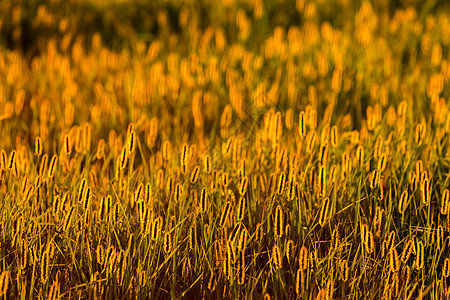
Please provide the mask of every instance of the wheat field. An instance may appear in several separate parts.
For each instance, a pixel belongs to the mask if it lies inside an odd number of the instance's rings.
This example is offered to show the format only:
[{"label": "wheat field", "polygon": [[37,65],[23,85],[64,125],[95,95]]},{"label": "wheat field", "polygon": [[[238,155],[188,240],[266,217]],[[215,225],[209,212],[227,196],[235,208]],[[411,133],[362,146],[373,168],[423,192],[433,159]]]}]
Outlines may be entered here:
[{"label": "wheat field", "polygon": [[123,0],[41,1],[5,0],[0,2],[0,291],[1,299],[437,299],[449,299],[450,252],[449,248],[450,172],[450,5],[440,1],[282,0],[165,1]]}]

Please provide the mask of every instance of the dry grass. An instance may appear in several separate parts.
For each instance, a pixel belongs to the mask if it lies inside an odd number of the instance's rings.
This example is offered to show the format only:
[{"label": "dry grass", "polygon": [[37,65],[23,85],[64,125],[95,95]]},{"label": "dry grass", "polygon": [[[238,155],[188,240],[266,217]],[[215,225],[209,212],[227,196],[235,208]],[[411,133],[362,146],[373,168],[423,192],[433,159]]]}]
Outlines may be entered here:
[{"label": "dry grass", "polygon": [[89,299],[174,298],[335,299],[450,298],[449,216],[450,124],[449,109],[450,49],[448,8],[427,0],[423,5],[406,1],[399,4],[346,1],[243,1],[204,1],[195,5],[174,1],[51,1],[47,3],[8,0],[0,2],[0,198],[0,297],[7,299]]}]

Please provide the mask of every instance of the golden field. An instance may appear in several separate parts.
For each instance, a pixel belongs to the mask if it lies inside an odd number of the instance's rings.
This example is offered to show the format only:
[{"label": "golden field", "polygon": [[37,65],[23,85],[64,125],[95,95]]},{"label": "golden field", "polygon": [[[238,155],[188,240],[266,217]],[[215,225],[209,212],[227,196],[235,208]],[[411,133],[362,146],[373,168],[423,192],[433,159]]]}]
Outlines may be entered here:
[{"label": "golden field", "polygon": [[449,215],[450,211],[450,106],[450,5],[436,1],[264,0],[142,1],[138,0],[28,1],[0,1],[0,297],[6,299],[446,299],[450,297]]}]

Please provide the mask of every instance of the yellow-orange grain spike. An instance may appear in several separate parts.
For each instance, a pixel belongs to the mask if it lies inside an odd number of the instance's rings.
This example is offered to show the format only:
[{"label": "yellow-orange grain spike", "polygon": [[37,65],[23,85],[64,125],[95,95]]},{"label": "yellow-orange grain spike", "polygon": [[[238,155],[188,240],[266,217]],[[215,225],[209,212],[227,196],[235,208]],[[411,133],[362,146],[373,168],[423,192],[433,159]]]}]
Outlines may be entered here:
[{"label": "yellow-orange grain spike", "polygon": [[445,278],[448,278],[450,275],[450,258],[447,257],[444,261],[443,267],[442,269],[442,273]]},{"label": "yellow-orange grain spike", "polygon": [[408,261],[414,245],[413,240],[409,240],[406,244],[402,252],[401,259],[402,262],[406,264]]},{"label": "yellow-orange grain spike", "polygon": [[131,154],[135,152],[136,144],[136,135],[134,130],[132,130],[129,135],[128,138],[128,153]]},{"label": "yellow-orange grain spike", "polygon": [[221,228],[225,223],[225,222],[229,215],[231,208],[231,203],[228,201],[222,211],[222,212],[219,224],[220,224]]},{"label": "yellow-orange grain spike", "polygon": [[190,180],[191,184],[195,184],[197,182],[199,175],[200,171],[200,167],[198,166],[196,166],[192,172],[190,178]]},{"label": "yellow-orange grain spike", "polygon": [[210,174],[211,170],[211,157],[208,155],[206,155],[204,159],[204,169],[207,174]]},{"label": "yellow-orange grain spike", "polygon": [[371,175],[370,180],[370,188],[372,189],[376,189],[374,188],[378,187],[379,179],[379,172],[378,170],[374,170]]},{"label": "yellow-orange grain spike", "polygon": [[69,134],[66,134],[64,137],[64,152],[66,155],[70,155],[72,151],[72,147]]},{"label": "yellow-orange grain spike", "polygon": [[338,143],[338,131],[337,126],[333,126],[331,129],[331,145],[335,148],[337,147]]},{"label": "yellow-orange grain spike", "polygon": [[16,161],[16,150],[12,150],[11,154],[10,155],[8,165],[8,169],[12,169]]},{"label": "yellow-orange grain spike", "polygon": [[203,187],[200,196],[200,208],[202,213],[205,213],[207,209],[207,199],[208,195],[207,191],[205,187]]},{"label": "yellow-orange grain spike", "polygon": [[284,218],[281,206],[279,204],[276,209],[275,216],[274,229],[276,237],[281,238],[283,234],[284,226]]},{"label": "yellow-orange grain spike", "polygon": [[171,237],[170,233],[165,233],[164,240],[163,249],[166,254],[169,254],[171,252],[172,248],[172,244]]},{"label": "yellow-orange grain spike", "polygon": [[383,172],[386,167],[386,153],[383,153],[379,159],[378,161],[378,165],[377,168],[379,172]]},{"label": "yellow-orange grain spike", "polygon": [[278,195],[282,195],[284,191],[286,183],[286,174],[283,172],[281,172],[278,183],[277,192]]},{"label": "yellow-orange grain spike", "polygon": [[319,196],[324,196],[326,192],[326,174],[324,166],[321,166],[319,169],[319,176],[318,180],[319,188],[318,186]]},{"label": "yellow-orange grain spike", "polygon": [[422,182],[421,186],[421,190],[422,200],[423,204],[426,205],[429,203],[430,199],[431,192],[430,191],[430,184],[428,179],[426,177]]},{"label": "yellow-orange grain spike", "polygon": [[328,197],[325,197],[322,201],[322,203],[319,214],[319,223],[321,227],[324,227],[326,224],[328,218],[329,212],[329,202],[330,202]]},{"label": "yellow-orange grain spike", "polygon": [[77,196],[78,202],[82,202],[83,196],[84,198],[85,189],[87,184],[87,180],[85,179],[83,179],[80,184],[78,191],[78,198]]},{"label": "yellow-orange grain spike", "polygon": [[399,270],[400,266],[400,262],[397,251],[395,248],[391,248],[389,254],[389,260],[390,268],[391,272],[395,273]]},{"label": "yellow-orange grain spike", "polygon": [[187,158],[188,148],[187,144],[183,144],[182,149],[182,151],[180,159],[180,164],[181,166],[185,166],[187,161]]},{"label": "yellow-orange grain spike", "polygon": [[237,218],[238,221],[242,221],[244,219],[247,205],[247,201],[245,197],[240,197],[239,203],[238,207]]},{"label": "yellow-orange grain spike", "polygon": [[248,178],[245,176],[241,181],[240,187],[239,188],[239,192],[241,196],[244,196],[246,194],[247,190],[248,182]]},{"label": "yellow-orange grain spike", "polygon": [[125,168],[127,164],[127,153],[125,147],[124,149],[123,147],[122,152],[119,159],[120,169],[121,170],[125,169]]},{"label": "yellow-orange grain spike", "polygon": [[272,256],[274,267],[277,269],[281,269],[282,265],[282,259],[281,252],[278,246],[274,245],[272,251]]},{"label": "yellow-orange grain spike", "polygon": [[418,241],[418,242],[416,246],[416,259],[415,261],[417,270],[418,269],[422,269],[424,265],[424,246],[422,241]]},{"label": "yellow-orange grain spike", "polygon": [[306,125],[305,118],[305,114],[302,110],[299,115],[299,134],[301,139],[303,139],[306,135]]},{"label": "yellow-orange grain spike", "polygon": [[300,250],[298,262],[299,262],[299,267],[301,270],[305,270],[308,266],[308,251],[306,247],[304,246],[302,246],[302,247]]},{"label": "yellow-orange grain spike", "polygon": [[360,144],[357,148],[356,153],[356,160],[359,167],[363,167],[364,163],[364,147],[361,145]]},{"label": "yellow-orange grain spike", "polygon": [[347,260],[343,260],[341,263],[341,278],[343,282],[344,282],[348,281],[349,273],[349,268]]},{"label": "yellow-orange grain spike", "polygon": [[48,154],[44,154],[41,159],[41,161],[39,171],[39,176],[43,176],[45,171],[47,167]]},{"label": "yellow-orange grain spike", "polygon": [[449,198],[450,198],[450,194],[448,189],[445,189],[442,197],[440,210],[441,214],[445,215],[448,214],[448,213],[450,206],[449,207],[450,203]]},{"label": "yellow-orange grain spike", "polygon": [[58,156],[56,153],[52,158],[50,162],[50,164],[48,172],[48,176],[49,178],[53,178],[54,176],[57,165],[58,160]]},{"label": "yellow-orange grain spike", "polygon": [[36,156],[40,156],[42,152],[42,142],[40,137],[38,135],[35,140],[35,154]]},{"label": "yellow-orange grain spike", "polygon": [[407,207],[408,201],[408,191],[406,188],[405,190],[401,195],[398,206],[399,213],[402,214],[404,213]]}]

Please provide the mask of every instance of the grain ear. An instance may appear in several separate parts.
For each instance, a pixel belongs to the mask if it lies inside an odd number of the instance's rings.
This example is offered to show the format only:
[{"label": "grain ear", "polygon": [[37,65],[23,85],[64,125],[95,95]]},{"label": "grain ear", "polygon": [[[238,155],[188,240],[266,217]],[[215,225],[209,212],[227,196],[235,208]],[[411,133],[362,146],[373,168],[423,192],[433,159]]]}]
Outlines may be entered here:
[{"label": "grain ear", "polygon": [[135,131],[131,129],[131,131],[128,136],[128,153],[131,154],[135,152],[136,144],[136,135]]},{"label": "grain ear", "polygon": [[445,215],[449,213],[448,212],[450,207],[450,193],[448,189],[445,189],[442,197],[441,202],[440,210],[441,214]]},{"label": "grain ear", "polygon": [[304,270],[308,268],[308,251],[306,247],[304,246],[302,246],[299,253],[299,259],[298,257],[299,266],[300,270]]},{"label": "grain ear", "polygon": [[280,205],[278,205],[275,212],[274,230],[276,238],[280,238],[283,236],[284,226],[284,217],[282,209]]},{"label": "grain ear", "polygon": [[443,277],[448,278],[450,275],[450,258],[446,257],[448,258],[445,258],[443,265],[442,270]]},{"label": "grain ear", "polygon": [[395,273],[398,272],[398,271],[400,267],[400,263],[397,251],[395,248],[391,248],[389,252],[389,260],[390,268],[391,272]]},{"label": "grain ear", "polygon": [[405,211],[407,207],[408,203],[408,191],[407,189],[403,191],[400,197],[400,199],[398,205],[398,209],[400,214],[403,214]]},{"label": "grain ear", "polygon": [[64,137],[64,151],[66,155],[70,155],[72,151],[72,146],[70,136],[71,135],[67,134]]},{"label": "grain ear", "polygon": [[52,158],[50,162],[48,173],[48,177],[51,178],[53,178],[55,173],[55,171],[57,167],[58,160],[58,156],[56,153]]},{"label": "grain ear", "polygon": [[166,232],[164,238],[164,245],[163,249],[166,254],[170,254],[172,250],[172,241],[170,233]]},{"label": "grain ear", "polygon": [[306,134],[306,128],[305,115],[304,111],[301,111],[299,115],[299,134],[301,139],[305,138]]},{"label": "grain ear", "polygon": [[275,268],[276,269],[281,269],[282,267],[282,259],[281,252],[278,246],[274,245],[272,249],[272,261]]},{"label": "grain ear", "polygon": [[42,141],[40,137],[38,135],[35,139],[35,152],[34,152],[36,156],[40,156],[42,152]]},{"label": "grain ear", "polygon": [[329,216],[329,207],[330,201],[328,197],[325,197],[322,201],[322,202],[319,213],[319,223],[321,227],[323,227],[325,226]]}]

